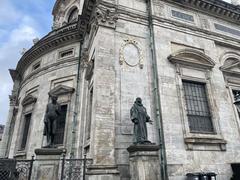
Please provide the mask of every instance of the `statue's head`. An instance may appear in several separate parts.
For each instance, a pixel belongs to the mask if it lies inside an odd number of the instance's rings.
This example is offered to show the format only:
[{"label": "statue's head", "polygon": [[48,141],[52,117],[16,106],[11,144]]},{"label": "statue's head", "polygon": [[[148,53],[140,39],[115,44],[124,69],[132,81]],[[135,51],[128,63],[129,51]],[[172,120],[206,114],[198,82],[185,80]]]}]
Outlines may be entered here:
[{"label": "statue's head", "polygon": [[142,99],[139,97],[136,98],[136,103],[141,104],[142,104]]},{"label": "statue's head", "polygon": [[53,95],[52,98],[53,101],[57,101],[58,97]]},{"label": "statue's head", "polygon": [[53,103],[56,103],[58,98],[56,95],[50,94],[49,95]]}]

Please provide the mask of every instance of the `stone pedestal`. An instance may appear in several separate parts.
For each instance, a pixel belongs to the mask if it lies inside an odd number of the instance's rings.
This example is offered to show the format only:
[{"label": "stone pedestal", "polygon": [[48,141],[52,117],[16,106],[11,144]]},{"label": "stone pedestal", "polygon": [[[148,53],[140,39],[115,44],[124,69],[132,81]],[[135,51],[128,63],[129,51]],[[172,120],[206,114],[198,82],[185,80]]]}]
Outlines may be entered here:
[{"label": "stone pedestal", "polygon": [[36,159],[35,163],[34,164],[34,168],[33,173],[34,171],[33,178],[33,179],[38,180],[56,180],[60,179],[59,174],[59,165],[62,154],[66,152],[66,150],[65,149],[47,148],[44,148],[40,149],[35,149]]},{"label": "stone pedestal", "polygon": [[161,180],[160,173],[160,162],[158,152],[159,148],[160,147],[154,144],[150,144],[148,145],[133,145],[127,148],[128,152],[129,152],[130,170],[131,180]]}]

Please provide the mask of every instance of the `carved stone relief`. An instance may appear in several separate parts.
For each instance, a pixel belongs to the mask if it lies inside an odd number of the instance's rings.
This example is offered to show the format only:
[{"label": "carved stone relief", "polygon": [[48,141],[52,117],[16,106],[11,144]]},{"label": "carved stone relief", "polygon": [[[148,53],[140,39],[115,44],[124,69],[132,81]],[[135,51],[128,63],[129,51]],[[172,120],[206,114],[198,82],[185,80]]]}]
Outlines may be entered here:
[{"label": "carved stone relief", "polygon": [[164,16],[164,7],[165,9],[164,4],[157,2],[156,2],[153,7],[153,9],[154,15],[159,16]]},{"label": "carved stone relief", "polygon": [[136,40],[128,38],[129,39],[124,40],[124,42],[121,47],[120,50],[120,61],[119,59],[121,66],[124,63],[131,67],[134,67],[138,65],[142,70],[143,66],[143,51],[139,44]]},{"label": "carved stone relief", "polygon": [[200,22],[203,29],[210,29],[210,23],[208,19],[206,19],[208,18],[204,16],[200,16]]},{"label": "carved stone relief", "polygon": [[229,58],[224,62],[223,66],[220,67],[220,68],[223,72],[228,73],[240,74],[240,60],[234,57],[235,58]]},{"label": "carved stone relief", "polygon": [[111,27],[114,28],[116,27],[116,23],[118,19],[118,16],[116,11],[113,7],[113,9],[105,9],[102,7],[97,7],[95,13],[95,17],[99,26],[100,25]]}]

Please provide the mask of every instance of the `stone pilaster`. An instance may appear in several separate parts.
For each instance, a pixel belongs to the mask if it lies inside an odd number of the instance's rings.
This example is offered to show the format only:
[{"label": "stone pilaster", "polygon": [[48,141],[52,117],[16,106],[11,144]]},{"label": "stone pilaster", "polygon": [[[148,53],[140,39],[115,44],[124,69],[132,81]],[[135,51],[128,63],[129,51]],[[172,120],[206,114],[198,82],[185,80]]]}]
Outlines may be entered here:
[{"label": "stone pilaster", "polygon": [[8,149],[11,142],[10,143],[11,139],[11,127],[12,129],[11,125],[15,114],[16,114],[17,110],[15,106],[16,102],[16,96],[12,95],[9,96],[10,101],[10,105],[9,109],[8,116],[4,130],[3,137],[2,136],[2,141],[0,143],[0,157],[3,158],[8,156]]},{"label": "stone pilaster", "polygon": [[160,162],[158,154],[159,146],[152,144],[148,145],[133,145],[128,148],[127,149],[129,153],[130,166],[130,170],[131,180],[161,180],[160,173]]},{"label": "stone pilaster", "polygon": [[114,54],[115,39],[114,35],[115,31],[115,27],[116,17],[112,10],[105,9],[102,7],[97,9],[97,21],[99,26],[97,34],[95,39],[97,46],[94,62],[94,68],[93,103],[93,116],[92,120],[91,137],[90,149],[93,160],[93,164],[88,170],[88,176],[89,180],[118,180],[120,179],[115,160],[115,92],[115,52]]}]

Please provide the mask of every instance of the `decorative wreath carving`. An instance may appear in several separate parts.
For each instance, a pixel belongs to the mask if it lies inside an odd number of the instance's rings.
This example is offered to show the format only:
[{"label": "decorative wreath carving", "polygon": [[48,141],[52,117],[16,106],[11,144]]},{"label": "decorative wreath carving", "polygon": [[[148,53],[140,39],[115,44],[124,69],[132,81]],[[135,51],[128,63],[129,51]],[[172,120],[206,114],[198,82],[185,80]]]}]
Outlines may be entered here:
[{"label": "decorative wreath carving", "polygon": [[[120,50],[120,64],[122,65],[124,61],[128,66],[134,67],[138,65],[139,65],[139,66],[142,70],[143,66],[143,53],[142,49],[137,41],[133,39],[127,38],[129,39],[124,40],[124,42],[121,47]],[[124,49],[129,45],[130,45],[130,44],[137,48],[138,52],[138,57],[139,61],[135,64],[132,64],[126,61],[124,53]]]}]

